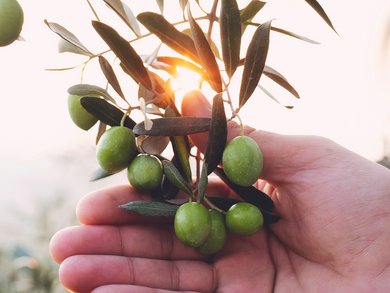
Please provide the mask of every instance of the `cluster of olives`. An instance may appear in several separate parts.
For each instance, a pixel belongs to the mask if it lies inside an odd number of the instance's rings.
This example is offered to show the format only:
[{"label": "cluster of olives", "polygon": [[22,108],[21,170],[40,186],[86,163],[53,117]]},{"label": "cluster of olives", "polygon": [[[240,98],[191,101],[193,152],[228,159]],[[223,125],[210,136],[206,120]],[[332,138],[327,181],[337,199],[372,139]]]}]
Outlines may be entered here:
[{"label": "cluster of olives", "polygon": [[253,235],[261,229],[263,224],[263,216],[259,209],[255,206],[246,202],[240,202],[235,204],[229,208],[225,215],[214,209],[208,209],[200,203],[190,202],[181,205],[177,211],[175,216],[174,223],[175,232],[180,241],[189,246],[197,248],[203,254],[209,255],[218,252],[225,244],[227,237],[227,230],[242,236],[246,236]]},{"label": "cluster of olives", "polygon": [[[227,236],[227,231],[246,236],[256,233],[263,226],[263,215],[257,207],[247,202],[239,202],[231,206],[226,213],[212,207],[208,209],[204,204],[190,201],[180,205],[175,214],[174,225],[176,236],[186,245],[198,248],[202,254],[214,254],[224,246]],[[130,128],[123,126],[112,126],[101,135],[96,148],[96,157],[101,168],[110,175],[116,173],[127,168],[127,176],[130,183],[133,187],[146,192],[154,191],[161,186],[164,170],[162,163],[157,156],[144,153],[139,153],[135,136]],[[256,142],[250,137],[242,135],[231,140],[224,149],[222,159],[223,168],[226,175],[233,183],[245,187],[253,185],[259,177],[263,166],[263,159],[262,154]],[[98,120],[83,108],[80,102],[81,97],[76,95],[70,95],[68,99],[68,108],[72,119],[76,125],[85,130],[90,129]]]},{"label": "cluster of olives", "polygon": [[19,3],[15,0],[0,0],[0,46],[6,46],[14,42],[18,38],[22,28],[24,20],[24,16],[22,8]]}]

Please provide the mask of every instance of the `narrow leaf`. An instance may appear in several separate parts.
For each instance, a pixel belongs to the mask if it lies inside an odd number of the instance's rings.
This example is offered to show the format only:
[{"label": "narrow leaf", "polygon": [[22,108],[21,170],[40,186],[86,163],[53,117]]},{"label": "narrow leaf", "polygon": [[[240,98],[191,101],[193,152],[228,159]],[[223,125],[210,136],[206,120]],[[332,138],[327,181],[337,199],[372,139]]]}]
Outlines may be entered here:
[{"label": "narrow leaf", "polygon": [[263,71],[268,53],[271,22],[272,21],[268,21],[257,28],[247,50],[244,66],[240,90],[239,96],[239,100],[240,108],[244,105],[253,93],[259,81]]},{"label": "narrow leaf", "polygon": [[137,18],[149,31],[158,37],[161,41],[172,49],[181,54],[190,58],[195,62],[199,62],[199,60],[195,46],[193,40],[187,35],[179,31],[161,15],[151,12],[145,12],[139,14]]},{"label": "narrow leaf", "polygon": [[[123,117],[125,113],[112,104],[103,99],[95,97],[84,97],[80,100],[83,107],[90,113],[102,122],[108,125],[113,126],[119,126]],[[136,123],[130,118],[126,115],[123,125],[127,127],[132,129]]]},{"label": "narrow leaf", "polygon": [[100,87],[95,85],[85,84],[79,84],[69,87],[67,91],[67,92],[72,95],[85,96],[98,96],[102,97],[111,102],[115,103],[115,101],[109,93],[104,89]]},{"label": "narrow leaf", "polygon": [[219,18],[220,26],[220,35],[222,50],[223,61],[224,61],[226,71],[230,79],[232,77],[238,65],[240,58],[241,32],[241,23],[240,12],[236,0],[222,0],[221,4],[220,19]]},{"label": "narrow leaf", "polygon": [[224,103],[222,98],[222,94],[218,94],[213,98],[212,111],[212,115],[208,137],[207,147],[205,153],[205,161],[208,167],[207,174],[210,174],[217,166],[221,162],[224,149],[226,145],[227,137],[227,124],[225,112],[224,107]]},{"label": "narrow leaf", "polygon": [[[207,40],[208,41],[211,49],[214,55],[217,59],[221,59],[218,47],[212,38]],[[191,29],[192,28],[188,28],[181,31],[181,32],[186,34],[192,38],[190,39],[193,39],[193,35]],[[205,35],[206,37],[206,34]]]},{"label": "narrow leaf", "polygon": [[163,160],[162,163],[164,171],[164,173],[168,180],[174,185],[181,190],[182,190],[189,195],[193,195],[190,187],[188,183],[180,173],[178,169],[176,168],[172,162],[167,160]]},{"label": "narrow leaf", "polygon": [[129,7],[123,2],[119,0],[104,0],[105,3],[114,10],[117,14],[130,28],[138,37],[141,34],[139,25],[137,21],[137,20]]},{"label": "narrow leaf", "polygon": [[139,123],[134,127],[133,132],[138,135],[164,136],[176,136],[185,135],[202,132],[209,131],[211,118],[187,117],[170,117],[168,118],[162,118],[152,119],[153,125],[152,129],[148,130],[145,130],[145,126],[143,122]]},{"label": "narrow leaf", "polygon": [[62,38],[66,41],[72,44],[77,47],[82,51],[85,53],[83,54],[89,56],[93,56],[93,55],[81,42],[75,35],[62,26],[58,24],[53,22],[49,22],[46,20],[44,20],[45,23],[49,28],[51,30]]},{"label": "narrow leaf", "polygon": [[100,121],[99,120],[99,125],[98,130],[95,141],[96,145],[98,143],[101,137],[105,132],[107,128],[107,125],[104,123]]},{"label": "narrow leaf", "polygon": [[61,53],[70,52],[68,53],[73,53],[81,55],[91,56],[89,52],[86,52],[68,41],[62,38],[60,38],[58,44],[58,52]]},{"label": "narrow leaf", "polygon": [[266,95],[272,99],[272,100],[288,109],[292,109],[295,107],[292,105],[286,105],[284,104],[280,101],[270,92],[265,88],[259,84],[258,83],[258,88],[262,90]]},{"label": "narrow leaf", "polygon": [[222,92],[222,81],[219,68],[214,55],[208,42],[202,30],[198,24],[194,19],[191,14],[188,8],[188,15],[195,46],[198,57],[199,55],[200,62],[205,71],[208,78],[207,79],[210,85],[217,93]]},{"label": "narrow leaf", "polygon": [[149,72],[149,76],[151,80],[152,84],[152,89],[147,89],[144,85],[140,84],[138,92],[138,98],[144,98],[148,104],[152,103],[164,109],[174,101],[174,93],[171,87],[170,82],[165,82],[160,76],[153,72]]},{"label": "narrow leaf", "polygon": [[108,61],[103,56],[99,56],[99,61],[100,67],[102,71],[108,82],[121,98],[126,101],[125,97],[118,80],[114,71],[112,67]]},{"label": "narrow leaf", "polygon": [[128,42],[128,41],[119,35],[114,29],[107,25],[101,22],[93,21],[92,24],[97,32],[107,44],[117,57],[118,57],[126,71],[134,78],[137,83],[141,83],[148,88],[152,88],[151,82],[147,71],[143,64],[142,60],[137,53]]},{"label": "narrow leaf", "polygon": [[97,181],[99,180],[107,177],[113,175],[112,173],[108,173],[99,167],[91,174],[90,179],[91,182]]},{"label": "narrow leaf", "polygon": [[157,3],[160,11],[162,14],[164,11],[164,0],[156,0]]},{"label": "narrow leaf", "polygon": [[254,0],[252,0],[252,1],[248,3],[248,5],[244,8],[240,10],[240,15],[241,23],[244,24],[244,23],[252,20],[257,14],[267,3],[262,1]]},{"label": "narrow leaf", "polygon": [[138,136],[137,139],[137,144],[141,150],[142,152],[155,155],[160,155],[165,149],[169,143],[169,138],[165,136]]},{"label": "narrow leaf", "polygon": [[266,65],[264,68],[263,74],[270,78],[271,79],[282,87],[288,91],[295,97],[298,99],[300,98],[299,94],[298,93],[294,88],[286,79],[283,75],[271,67]]},{"label": "narrow leaf", "polygon": [[171,217],[175,216],[178,206],[162,202],[156,201],[133,201],[123,205],[120,205],[120,209],[121,208],[129,212],[133,212],[139,214],[139,215],[150,216],[154,216]]},{"label": "narrow leaf", "polygon": [[208,182],[208,168],[207,163],[204,163],[202,167],[198,184],[198,194],[197,194],[199,202],[203,199],[206,194],[206,190]]},{"label": "narrow leaf", "polygon": [[[187,135],[170,135],[170,139],[172,147],[174,154],[174,159],[172,160],[181,172],[185,178],[189,183],[192,182],[192,178],[191,167],[189,162],[190,150],[190,145],[189,140]],[[169,118],[180,117],[180,114],[177,113],[177,109],[171,107],[175,107],[173,103],[172,106],[168,107],[165,112],[165,117]]]},{"label": "narrow leaf", "polygon": [[222,169],[217,167],[213,172],[219,177],[236,193],[242,198],[246,201],[258,206],[261,210],[265,210],[272,211],[274,207],[274,204],[272,200],[268,195],[252,186],[248,187],[242,187],[230,181],[227,177]]},{"label": "narrow leaf", "polygon": [[[169,69],[173,67],[176,68],[177,66],[186,68],[196,73],[197,73],[204,78],[206,78],[205,73],[203,69],[191,62],[181,58],[168,56],[161,56],[157,57],[155,62],[150,65],[157,69],[165,70],[169,73],[173,73],[176,72],[177,74],[176,70],[174,71],[169,71]],[[171,75],[175,76],[174,74]]]},{"label": "narrow leaf", "polygon": [[288,36],[307,42],[313,44],[320,44],[320,43],[316,41],[311,39],[304,36],[299,35],[290,31],[279,28],[273,26],[272,25],[271,30]]},{"label": "narrow leaf", "polygon": [[156,199],[164,200],[170,203],[170,200],[174,199],[177,195],[179,189],[170,182],[164,174],[163,177],[160,187],[156,189],[151,192],[151,196]]},{"label": "narrow leaf", "polygon": [[319,3],[315,0],[305,0],[322,18],[333,30],[334,31],[337,33],[337,32],[334,27],[331,21],[327,15],[325,11]]}]

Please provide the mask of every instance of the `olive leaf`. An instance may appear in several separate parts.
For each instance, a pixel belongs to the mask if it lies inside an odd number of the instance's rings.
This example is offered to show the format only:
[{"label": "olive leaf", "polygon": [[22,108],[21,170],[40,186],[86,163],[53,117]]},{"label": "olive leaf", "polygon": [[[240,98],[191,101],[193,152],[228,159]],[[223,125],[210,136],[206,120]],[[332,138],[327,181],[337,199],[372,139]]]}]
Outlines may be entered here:
[{"label": "olive leaf", "polygon": [[101,22],[97,21],[93,21],[92,24],[94,28],[114,53],[118,57],[121,62],[121,64],[125,70],[127,72],[134,78],[137,83],[141,83],[147,88],[151,89],[152,85],[147,71],[143,64],[142,60],[127,40],[122,37],[111,27]]},{"label": "olive leaf", "polygon": [[[170,135],[170,139],[172,146],[174,154],[174,159],[172,160],[184,176],[188,183],[192,182],[191,166],[189,162],[190,150],[190,145],[189,140],[187,135]],[[165,110],[165,117],[169,118],[173,118],[178,117],[182,118],[173,104]]]},{"label": "olive leaf", "polygon": [[107,125],[104,123],[100,121],[99,120],[99,125],[98,130],[95,141],[96,144],[96,146],[99,141],[101,137],[105,132],[107,128]]},{"label": "olive leaf", "polygon": [[210,128],[210,118],[188,117],[168,117],[162,118],[152,119],[153,126],[150,130],[146,130],[145,127],[144,122],[139,123],[135,126],[133,130],[134,134],[140,135],[163,136],[179,136],[208,131]]},{"label": "olive leaf", "polygon": [[337,32],[328,16],[327,15],[325,11],[319,3],[315,0],[305,0],[322,18],[332,29],[337,35]]},{"label": "olive leaf", "polygon": [[160,155],[165,149],[169,143],[169,138],[165,136],[138,136],[137,139],[137,144],[139,148],[140,148],[142,152],[155,155]]},{"label": "olive leaf", "polygon": [[105,57],[101,56],[98,57],[99,61],[100,67],[102,71],[108,82],[121,98],[126,101],[125,97],[118,80],[114,71],[112,67]]},{"label": "olive leaf", "polygon": [[319,42],[306,37],[301,35],[299,35],[290,31],[276,27],[272,26],[271,29],[271,30],[288,36],[307,42],[313,44],[320,44]]},{"label": "olive leaf", "polygon": [[[121,121],[125,115],[125,113],[112,104],[101,98],[86,96],[88,97],[83,97],[80,101],[82,106],[90,113],[102,122],[108,125],[113,126],[117,126],[121,125]],[[130,118],[126,115],[123,125],[131,129],[137,124]]]},{"label": "olive leaf", "polygon": [[197,73],[205,79],[206,78],[204,70],[198,66],[191,62],[181,58],[168,56],[158,56],[155,61],[151,65],[153,68],[167,71],[170,74],[175,77],[176,77],[177,71],[176,72],[176,67],[183,67]]},{"label": "olive leaf", "polygon": [[85,96],[98,96],[102,97],[107,100],[112,102],[115,103],[115,101],[113,97],[104,89],[100,87],[95,85],[85,84],[77,84],[68,88],[67,92],[72,95]]},{"label": "olive leaf", "polygon": [[300,98],[299,94],[294,88],[287,80],[283,75],[271,67],[266,65],[264,68],[263,73],[263,74],[271,79],[289,92],[295,97],[298,99]]},{"label": "olive leaf", "polygon": [[208,167],[207,174],[210,174],[221,161],[223,152],[226,145],[227,137],[227,124],[225,112],[224,107],[224,103],[222,98],[222,94],[218,94],[213,97],[212,112],[212,117],[211,119],[207,145],[205,153],[205,161]]},{"label": "olive leaf", "polygon": [[145,88],[141,83],[138,90],[138,98],[144,98],[147,103],[152,103],[158,106],[158,107],[165,108],[169,105],[175,101],[174,93],[171,87],[170,82],[165,82],[160,76],[155,73],[150,71],[149,76],[152,83],[152,89]]},{"label": "olive leaf", "polygon": [[204,163],[201,170],[198,185],[198,190],[197,197],[200,203],[200,201],[204,198],[206,194],[206,190],[208,182],[208,168],[207,163]]},{"label": "olive leaf", "polygon": [[[218,47],[214,41],[214,40],[210,38],[211,39],[207,39],[207,40],[209,43],[211,49],[214,54],[214,55],[217,59],[221,59]],[[191,28],[188,28],[181,31],[181,32],[186,34],[191,37],[192,40],[193,38],[193,36]],[[204,35],[206,36],[205,32]]]},{"label": "olive leaf", "polygon": [[162,162],[164,173],[168,180],[175,186],[189,195],[192,195],[192,192],[188,182],[184,178],[179,171],[172,162],[167,160],[163,160]]},{"label": "olive leaf", "polygon": [[109,173],[103,170],[103,169],[99,167],[91,174],[90,179],[91,182],[99,180],[107,177],[113,175],[112,173]]},{"label": "olive leaf", "polygon": [[252,0],[252,1],[248,3],[248,5],[244,8],[240,10],[240,17],[242,25],[245,29],[246,26],[245,23],[251,21],[257,14],[267,3],[262,1],[254,0]]},{"label": "olive leaf", "polygon": [[60,38],[58,44],[58,52],[61,53],[66,53],[64,52],[79,54],[79,55],[83,55],[90,56],[90,54],[81,49],[68,41],[62,38]]},{"label": "olive leaf", "polygon": [[200,62],[205,71],[208,78],[207,79],[210,85],[217,93],[222,92],[222,81],[219,68],[214,55],[208,42],[202,30],[198,24],[194,19],[191,14],[190,10],[188,8],[188,13],[189,21],[192,33],[197,54],[199,56]]},{"label": "olive leaf", "polygon": [[137,18],[148,30],[159,38],[166,45],[180,54],[186,56],[190,58],[194,61],[198,63],[199,59],[197,53],[193,40],[187,35],[179,31],[161,15],[151,12],[143,12],[138,15]]},{"label": "olive leaf", "polygon": [[265,88],[259,84],[258,85],[257,87],[261,90],[269,97],[274,101],[279,104],[288,109],[292,109],[295,107],[292,105],[286,105],[284,104],[278,99],[270,92]]},{"label": "olive leaf", "polygon": [[176,213],[178,206],[176,205],[166,203],[157,201],[133,201],[119,206],[121,208],[129,212],[133,212],[139,214],[139,215],[150,216],[173,217]]},{"label": "olive leaf", "polygon": [[164,11],[164,0],[156,0],[157,3],[160,11],[162,14]]},{"label": "olive leaf", "polygon": [[220,25],[220,35],[222,50],[222,54],[226,72],[231,79],[239,63],[240,57],[241,35],[241,23],[240,12],[236,0],[221,0],[221,8],[219,21]]},{"label": "olive leaf", "polygon": [[248,187],[243,187],[236,184],[230,181],[221,168],[217,167],[213,172],[219,177],[236,193],[242,198],[246,201],[251,203],[259,207],[262,211],[265,210],[272,211],[274,207],[274,204],[272,200],[268,195],[252,186]]},{"label": "olive leaf", "polygon": [[81,42],[75,35],[62,26],[58,24],[53,22],[48,22],[45,18],[44,22],[49,28],[51,30],[58,35],[63,39],[73,45],[80,49],[83,55],[92,56],[94,55],[81,43]]},{"label": "olive leaf", "polygon": [[271,21],[268,21],[257,28],[249,45],[247,51],[245,59],[243,72],[239,96],[239,104],[240,108],[244,105],[253,93],[259,81],[263,71],[268,52],[269,46],[269,39],[270,33]]},{"label": "olive leaf", "polygon": [[141,36],[140,28],[136,18],[129,7],[122,1],[120,0],[104,0],[104,1],[111,9],[115,11],[120,18],[124,21],[137,36]]},{"label": "olive leaf", "polygon": [[156,189],[151,192],[151,196],[156,199],[164,200],[168,202],[176,197],[179,190],[178,188],[169,181],[165,175],[163,175],[162,181],[160,187]]}]

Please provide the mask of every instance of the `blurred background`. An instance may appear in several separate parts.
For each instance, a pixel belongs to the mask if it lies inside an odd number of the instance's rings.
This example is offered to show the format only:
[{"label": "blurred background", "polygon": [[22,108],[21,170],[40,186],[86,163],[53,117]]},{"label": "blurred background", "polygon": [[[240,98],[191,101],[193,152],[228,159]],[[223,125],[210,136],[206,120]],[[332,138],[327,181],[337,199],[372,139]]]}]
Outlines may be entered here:
[{"label": "blurred background", "polygon": [[[45,69],[68,67],[83,63],[86,58],[68,53],[58,54],[58,38],[44,23],[44,19],[61,24],[76,35],[92,52],[99,52],[106,48],[90,25],[90,20],[94,18],[87,1],[75,0],[64,1],[42,0],[35,1],[19,0],[24,12],[25,19],[22,35],[25,40],[0,48],[0,125],[2,125],[0,149],[0,273],[0,292],[64,292],[57,282],[57,265],[51,261],[48,251],[50,237],[58,230],[69,225],[77,224],[74,211],[78,200],[88,192],[114,184],[128,182],[123,172],[97,182],[89,182],[90,175],[96,169],[95,144],[96,127],[87,132],[76,127],[70,119],[67,110],[67,88],[80,82],[80,68],[67,71],[49,71]],[[317,46],[272,32],[270,50],[267,64],[280,71],[299,92],[302,98],[296,101],[285,91],[272,84],[266,88],[287,105],[295,105],[291,111],[274,102],[258,89],[241,114],[245,123],[266,130],[289,134],[313,134],[325,136],[371,160],[387,164],[390,151],[390,2],[386,0],[359,1],[351,0],[334,1],[326,0],[319,1],[332,21],[339,35],[335,34],[303,0],[270,0],[257,21],[274,19],[274,25],[318,41]],[[102,21],[118,26],[131,39],[131,33],[101,1],[90,1],[102,17]],[[146,10],[159,11],[156,1],[125,0],[135,14]],[[104,83],[93,61],[86,69],[83,81],[105,87]],[[166,17],[177,20],[181,15],[176,2],[166,1]],[[149,54],[154,50],[147,43],[138,49],[141,54]],[[134,84],[124,86],[124,91],[134,91]],[[239,1],[241,7],[250,1]],[[207,6],[209,1],[199,1]]]}]

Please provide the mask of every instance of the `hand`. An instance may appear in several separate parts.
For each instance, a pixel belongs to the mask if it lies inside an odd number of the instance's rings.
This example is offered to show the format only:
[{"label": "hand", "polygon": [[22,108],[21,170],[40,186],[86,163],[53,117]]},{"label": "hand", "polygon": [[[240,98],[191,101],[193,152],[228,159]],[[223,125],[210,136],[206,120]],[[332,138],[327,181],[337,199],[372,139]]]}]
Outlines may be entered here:
[{"label": "hand", "polygon": [[[309,136],[286,136],[246,128],[244,132],[258,142],[265,158],[263,171],[259,186],[273,198],[278,213],[282,216],[281,220],[253,236],[245,237],[230,235],[227,244],[223,250],[211,259],[198,254],[194,249],[182,245],[174,235],[171,220],[147,218],[124,212],[117,206],[132,200],[147,200],[148,196],[140,193],[127,185],[114,187],[92,193],[81,200],[77,209],[77,215],[82,225],[62,230],[53,237],[50,248],[53,258],[60,264],[60,278],[63,285],[75,292],[111,293],[132,292],[142,293],[161,292],[220,292],[224,293],[243,292],[390,292],[390,286],[390,184],[390,171],[351,152],[324,138]],[[210,116],[210,106],[201,95],[194,94],[183,102],[183,113],[188,116]],[[232,196],[227,187],[220,182],[214,181],[209,184],[213,194]],[[192,136],[193,142],[203,150],[207,139],[204,134]],[[229,139],[239,134],[239,128],[232,122],[229,126]]]}]

